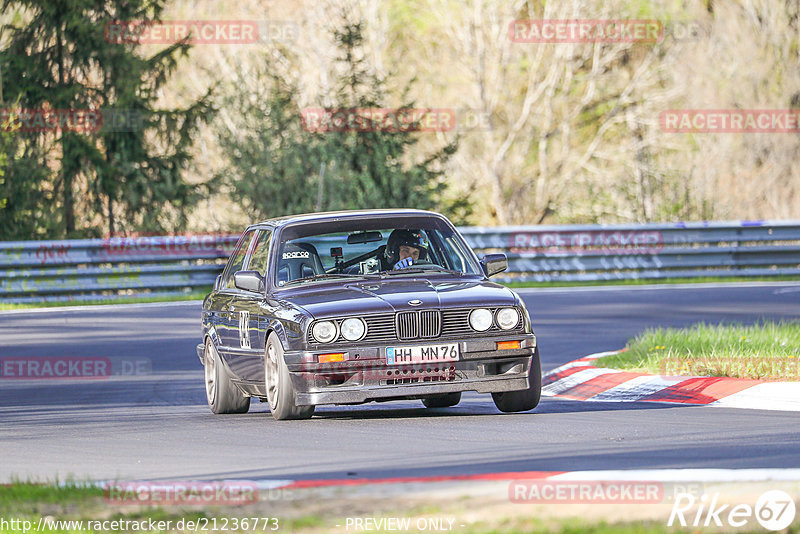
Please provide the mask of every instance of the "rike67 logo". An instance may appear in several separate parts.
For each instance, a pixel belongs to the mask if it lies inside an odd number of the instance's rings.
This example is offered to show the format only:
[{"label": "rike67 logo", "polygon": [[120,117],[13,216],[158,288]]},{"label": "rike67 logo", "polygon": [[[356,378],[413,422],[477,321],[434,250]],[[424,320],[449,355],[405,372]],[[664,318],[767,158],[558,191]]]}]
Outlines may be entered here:
[{"label": "rike67 logo", "polygon": [[795,520],[796,508],[794,500],[788,493],[780,490],[770,490],[761,495],[756,502],[754,507],[749,504],[719,504],[719,494],[715,493],[710,497],[705,493],[698,499],[695,495],[684,493],[677,496],[673,505],[667,525],[702,527],[707,527],[711,526],[741,528],[746,526],[753,528],[753,519],[764,528],[770,531],[778,531],[786,528]]}]

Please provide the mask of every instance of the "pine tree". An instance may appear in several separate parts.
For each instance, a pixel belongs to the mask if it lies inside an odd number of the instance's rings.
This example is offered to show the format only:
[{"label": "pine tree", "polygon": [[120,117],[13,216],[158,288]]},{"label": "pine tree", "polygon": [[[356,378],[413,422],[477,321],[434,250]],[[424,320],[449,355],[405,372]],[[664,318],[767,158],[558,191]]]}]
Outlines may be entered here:
[{"label": "pine tree", "polygon": [[[270,58],[265,57],[263,69],[253,74],[242,74],[228,91],[229,97],[221,106],[238,112],[220,130],[221,145],[231,159],[218,177],[219,183],[229,187],[234,200],[242,205],[251,218],[267,218],[285,214],[324,210],[409,207],[461,214],[469,210],[470,203],[464,197],[448,203],[441,198],[445,188],[443,166],[456,149],[457,141],[429,154],[420,162],[410,162],[411,154],[421,135],[413,127],[400,131],[377,128],[372,131],[318,131],[304,123],[298,97],[300,93],[297,82],[275,74]],[[334,108],[349,110],[387,108],[386,81],[373,74],[362,58],[362,24],[348,23],[334,33],[343,73],[338,80]],[[256,79],[255,96],[241,90],[254,75]],[[282,51],[282,63],[291,63],[291,57]],[[398,108],[398,113],[413,106],[413,102]]]},{"label": "pine tree", "polygon": [[[193,188],[182,178],[190,158],[189,151],[193,135],[201,121],[208,120],[212,110],[207,95],[185,109],[155,110],[156,95],[189,47],[186,41],[173,44],[150,57],[142,57],[137,44],[108,41],[106,26],[114,21],[158,21],[166,0],[4,0],[3,10],[18,9],[27,21],[24,25],[8,25],[9,44],[0,54],[4,102],[17,100],[20,109],[87,110],[102,113],[103,128],[78,131],[67,129],[17,133],[25,149],[22,157],[9,162],[9,166],[43,166],[49,170],[50,184],[60,215],[56,217],[59,237],[75,237],[96,234],[104,230],[113,235],[118,229],[158,231],[178,229],[185,224],[186,210],[196,200]],[[45,161],[36,161],[23,156],[33,146],[44,147],[50,154]],[[128,118],[127,124],[108,126],[109,118]],[[50,223],[42,221],[41,227],[52,227]]]},{"label": "pine tree", "polygon": [[[215,179],[216,189],[229,188],[231,198],[252,219],[263,219],[286,214],[309,212],[317,209],[318,173],[321,160],[319,142],[301,127],[300,110],[295,99],[298,90],[295,82],[276,75],[272,65],[266,57],[265,62],[248,75],[241,73],[220,105],[224,109],[235,111],[218,130],[221,149],[230,159]],[[256,84],[248,84],[246,78],[255,78]]]},{"label": "pine tree", "polygon": [[[336,175],[334,182],[338,189],[333,196],[331,207],[337,209],[405,207],[423,209],[443,209],[441,198],[445,188],[443,176],[444,165],[457,148],[456,141],[426,156],[421,162],[408,163],[408,156],[420,139],[419,124],[412,124],[402,128],[390,128],[385,124],[359,131],[324,132],[323,137],[323,152],[335,165]],[[340,53],[338,63],[342,65],[344,74],[339,78],[336,93],[337,107],[358,116],[361,110],[371,113],[378,109],[380,117],[387,110],[387,124],[392,124],[394,119],[415,109],[413,101],[393,109],[387,106],[387,81],[373,73],[364,58],[363,24],[350,22],[334,32],[334,39]],[[402,94],[403,100],[409,90],[407,86]]]}]

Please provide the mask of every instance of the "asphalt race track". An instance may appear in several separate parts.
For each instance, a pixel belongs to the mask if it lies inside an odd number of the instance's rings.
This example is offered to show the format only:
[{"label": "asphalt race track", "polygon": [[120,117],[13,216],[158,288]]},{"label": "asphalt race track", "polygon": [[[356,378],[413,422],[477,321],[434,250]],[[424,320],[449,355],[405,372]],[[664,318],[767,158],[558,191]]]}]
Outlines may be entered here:
[{"label": "asphalt race track", "polygon": [[[92,380],[0,380],[0,483],[15,478],[44,481],[68,478],[103,480],[246,479],[308,479],[451,475],[530,470],[593,470],[655,468],[723,468],[800,467],[800,413],[643,403],[586,403],[545,398],[534,412],[501,416],[488,396],[468,394],[456,408],[426,411],[418,401],[319,408],[313,420],[277,422],[268,415],[266,404],[254,402],[249,415],[213,416],[205,404],[202,369],[193,348],[198,341],[200,302],[193,302],[0,314],[0,357],[93,356],[150,363],[145,373]],[[539,340],[545,371],[589,353],[620,348],[629,337],[650,326],[685,326],[699,321],[752,323],[763,317],[800,319],[800,283],[644,288],[522,289]]]}]

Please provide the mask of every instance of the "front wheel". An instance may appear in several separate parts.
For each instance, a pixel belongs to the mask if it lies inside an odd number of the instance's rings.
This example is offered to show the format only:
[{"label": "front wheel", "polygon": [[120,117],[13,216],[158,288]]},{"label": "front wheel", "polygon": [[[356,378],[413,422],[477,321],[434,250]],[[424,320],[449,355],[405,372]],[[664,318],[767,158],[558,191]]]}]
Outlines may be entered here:
[{"label": "front wheel", "polygon": [[495,404],[498,409],[503,412],[520,412],[534,409],[540,401],[542,382],[541,365],[539,355],[538,344],[532,358],[531,369],[529,375],[529,386],[526,390],[494,393],[492,395]]},{"label": "front wheel", "polygon": [[295,400],[295,393],[284,358],[284,349],[277,335],[273,332],[269,335],[266,346],[265,363],[265,377],[268,402],[273,418],[277,420],[298,419],[309,419],[313,414],[316,406],[297,406]]},{"label": "front wheel", "polygon": [[204,368],[206,392],[208,405],[213,413],[220,414],[247,413],[250,406],[250,397],[246,396],[233,384],[227,371],[224,367],[217,351],[211,339],[207,339],[204,350]]}]

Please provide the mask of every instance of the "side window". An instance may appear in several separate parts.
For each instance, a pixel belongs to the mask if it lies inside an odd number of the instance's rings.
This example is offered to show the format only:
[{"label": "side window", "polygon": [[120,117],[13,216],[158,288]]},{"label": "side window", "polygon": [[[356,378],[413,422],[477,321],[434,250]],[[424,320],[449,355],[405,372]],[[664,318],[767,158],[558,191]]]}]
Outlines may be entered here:
[{"label": "side window", "polygon": [[224,279],[220,287],[222,289],[234,289],[234,273],[242,269],[247,251],[250,246],[255,231],[252,230],[246,233],[233,253],[229,262]]},{"label": "side window", "polygon": [[268,230],[261,230],[254,246],[254,247],[248,268],[248,270],[258,271],[261,275],[265,276],[268,268],[270,241],[271,243],[272,232]]}]

